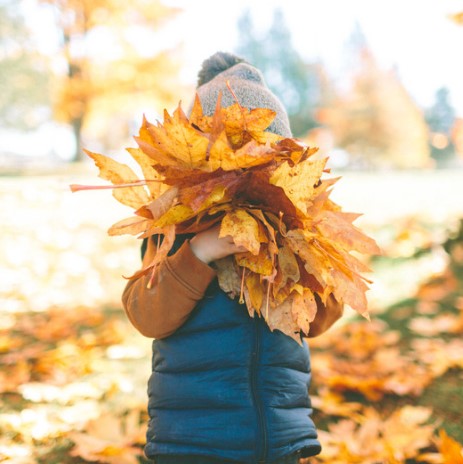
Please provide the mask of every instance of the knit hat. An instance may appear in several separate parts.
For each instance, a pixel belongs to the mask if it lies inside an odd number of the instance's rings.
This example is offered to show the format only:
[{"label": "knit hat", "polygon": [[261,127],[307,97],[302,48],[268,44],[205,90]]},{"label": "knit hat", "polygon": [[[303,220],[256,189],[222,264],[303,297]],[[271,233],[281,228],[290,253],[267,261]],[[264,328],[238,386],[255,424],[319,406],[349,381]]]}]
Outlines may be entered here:
[{"label": "knit hat", "polygon": [[240,105],[249,109],[260,108],[268,108],[273,110],[277,113],[275,118],[267,130],[285,137],[292,137],[288,117],[282,104],[266,85],[262,74],[259,70],[235,55],[223,52],[217,52],[203,62],[202,67],[198,75],[198,85],[197,90],[202,106],[204,114],[210,116],[214,113],[219,93],[222,92],[221,107],[227,107],[237,102],[227,86],[227,80]]}]

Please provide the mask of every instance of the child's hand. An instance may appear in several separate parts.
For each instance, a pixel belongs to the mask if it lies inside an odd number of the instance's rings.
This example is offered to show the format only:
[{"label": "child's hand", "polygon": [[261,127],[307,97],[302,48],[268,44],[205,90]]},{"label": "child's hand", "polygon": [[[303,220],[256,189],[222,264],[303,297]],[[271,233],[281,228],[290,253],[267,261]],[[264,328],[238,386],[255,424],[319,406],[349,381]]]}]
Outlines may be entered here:
[{"label": "child's hand", "polygon": [[190,245],[193,252],[200,260],[206,263],[223,258],[232,254],[244,252],[248,251],[245,247],[235,245],[231,236],[227,236],[222,238],[219,238],[220,225],[217,225],[194,236],[190,241]]}]

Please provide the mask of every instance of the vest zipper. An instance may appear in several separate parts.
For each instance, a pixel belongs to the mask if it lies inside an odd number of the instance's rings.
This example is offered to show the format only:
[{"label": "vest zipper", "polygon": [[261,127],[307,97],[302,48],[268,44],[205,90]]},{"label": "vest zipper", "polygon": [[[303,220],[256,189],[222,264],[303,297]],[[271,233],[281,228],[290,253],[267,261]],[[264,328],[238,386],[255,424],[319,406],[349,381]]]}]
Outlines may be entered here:
[{"label": "vest zipper", "polygon": [[267,452],[267,433],[261,398],[258,394],[258,390],[257,386],[258,380],[258,375],[257,368],[260,356],[260,333],[258,325],[257,315],[255,313],[254,318],[254,345],[252,354],[251,371],[251,389],[253,398],[257,413],[259,436],[263,439],[257,443],[260,444],[258,451],[258,464],[265,464]]}]

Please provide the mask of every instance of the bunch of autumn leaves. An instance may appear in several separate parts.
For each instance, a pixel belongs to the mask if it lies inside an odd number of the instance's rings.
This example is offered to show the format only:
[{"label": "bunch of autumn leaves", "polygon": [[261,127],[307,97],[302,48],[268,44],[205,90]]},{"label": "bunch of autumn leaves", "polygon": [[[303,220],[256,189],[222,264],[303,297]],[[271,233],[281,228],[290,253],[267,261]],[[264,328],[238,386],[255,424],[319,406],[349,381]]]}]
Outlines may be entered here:
[{"label": "bunch of autumn leaves", "polygon": [[215,262],[220,287],[232,297],[239,297],[245,303],[251,316],[257,314],[264,317],[271,330],[278,329],[300,343],[300,331],[307,335],[317,310],[317,298],[324,302],[331,293],[339,301],[346,303],[363,315],[367,317],[367,281],[361,274],[369,271],[368,267],[350,252],[373,254],[379,251],[376,243],[351,224],[360,215],[345,212],[329,198],[331,188],[337,179],[321,179],[327,159],[311,159],[317,149],[307,147],[296,139],[282,137],[266,130],[274,119],[275,112],[267,108],[245,109],[237,103],[222,109],[219,99],[213,116],[205,116],[197,96],[190,117],[186,116],[180,105],[171,117],[165,110],[163,123],[152,124],[144,120],[136,141],[139,148],[127,149],[141,169],[144,179],[139,179],[129,167],[103,155],[87,152],[99,168],[100,176],[114,183],[114,195],[118,201],[135,209],[135,215],[113,225],[109,230],[109,235],[132,234],[141,237],[161,236],[154,261],[133,277],[153,272],[167,256],[173,245],[176,234],[195,233],[220,223],[220,237],[231,236],[236,244],[249,250]]}]

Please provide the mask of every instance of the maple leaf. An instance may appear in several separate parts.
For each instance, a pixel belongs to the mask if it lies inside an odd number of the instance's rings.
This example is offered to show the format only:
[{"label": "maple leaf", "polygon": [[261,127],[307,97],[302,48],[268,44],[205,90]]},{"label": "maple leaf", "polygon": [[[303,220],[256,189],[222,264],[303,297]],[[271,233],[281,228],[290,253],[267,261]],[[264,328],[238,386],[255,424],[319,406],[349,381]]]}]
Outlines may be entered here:
[{"label": "maple leaf", "polygon": [[[100,177],[110,181],[114,184],[124,184],[134,182],[138,177],[129,166],[120,163],[110,158],[103,155],[91,152],[87,150],[86,152],[89,157],[93,159],[95,163],[100,169]],[[116,189],[113,190],[113,195],[117,200],[126,205],[134,208],[138,208],[148,202],[148,196],[144,187],[142,186],[138,186],[136,187],[128,187],[122,190]]]},{"label": "maple leaf", "polygon": [[265,131],[276,117],[276,111],[265,108],[256,108],[252,109],[244,108],[240,105],[235,104],[222,109],[225,132],[230,141],[232,146],[241,146],[251,138],[260,143],[264,144],[269,141],[276,141],[281,139],[280,136]]},{"label": "maple leaf", "polygon": [[265,249],[266,245],[262,244],[258,254],[246,253],[242,253],[236,254],[235,259],[236,263],[240,266],[244,268],[248,269],[257,274],[268,276],[272,275],[274,267],[273,261],[269,253],[267,253]]},{"label": "maple leaf", "polygon": [[108,234],[111,236],[128,234],[133,235],[137,235],[141,234],[146,231],[147,227],[150,225],[150,221],[148,219],[141,217],[129,217],[117,222],[111,226],[108,230]]},{"label": "maple leaf", "polygon": [[160,175],[153,167],[151,158],[145,154],[142,150],[133,148],[127,148],[127,150],[137,163],[140,167],[143,174],[144,178],[151,180],[146,184],[150,192],[151,198],[155,198],[162,194],[167,187],[162,183],[162,179]]},{"label": "maple leaf", "polygon": [[324,210],[319,216],[316,226],[323,236],[334,241],[348,251],[356,251],[363,254],[380,254],[380,249],[374,240],[352,225],[352,219],[356,219],[359,215],[350,215],[340,211],[336,211]]},{"label": "maple leaf", "polygon": [[[224,156],[224,151],[216,153],[211,151],[211,155],[210,159],[211,165],[214,169],[222,168],[224,170],[246,169],[268,163],[273,160],[275,155],[274,151],[269,144],[259,144],[254,140],[251,141],[229,154],[229,156]],[[214,144],[214,151],[217,147]],[[220,162],[217,161],[219,158]]]},{"label": "maple leaf", "polygon": [[244,297],[247,304],[248,310],[250,315],[253,316],[256,311],[258,315],[262,314],[262,309],[264,301],[265,292],[260,279],[259,275],[255,273],[246,273],[245,268],[243,271],[245,287],[243,291]]},{"label": "maple leaf", "polygon": [[252,254],[257,255],[260,251],[259,228],[258,222],[248,213],[242,209],[238,209],[227,213],[222,220],[219,236],[220,237],[232,236],[234,243],[238,246],[242,246],[249,250]]},{"label": "maple leaf", "polygon": [[287,284],[289,280],[293,282],[298,282],[300,279],[300,271],[299,264],[296,258],[296,256],[286,243],[285,243],[279,248],[277,257],[278,261],[278,265],[279,275],[278,283],[275,283],[274,291],[278,292],[278,290],[282,288]]},{"label": "maple leaf", "polygon": [[71,456],[78,456],[88,461],[95,461],[110,464],[138,464],[137,457],[142,454],[141,449],[133,445],[140,443],[140,439],[144,434],[144,428],[139,426],[139,419],[140,413],[137,411],[133,411],[124,419],[119,418],[109,413],[104,414],[97,419],[89,421],[84,432],[73,432],[69,434],[69,438],[75,443],[75,447],[71,450]]},{"label": "maple leaf", "polygon": [[[192,127],[180,106],[176,110],[171,117],[166,110],[164,113],[164,124],[156,126],[153,125],[148,127],[148,131],[153,139],[155,147],[157,151],[165,154],[172,159],[173,164],[192,168],[199,167],[206,158],[206,152],[209,142],[209,138],[193,127]],[[156,155],[155,159],[159,159]]]},{"label": "maple leaf", "polygon": [[216,261],[215,266],[217,270],[219,284],[222,290],[229,295],[231,299],[235,298],[241,294],[241,286],[242,278],[235,267],[236,264],[233,255]]},{"label": "maple leaf", "polygon": [[315,192],[315,185],[319,180],[326,164],[326,159],[321,159],[313,162],[309,160],[304,161],[291,167],[288,162],[285,162],[276,169],[269,181],[273,185],[280,187],[285,191],[286,195],[297,208],[306,216],[309,203]]},{"label": "maple leaf", "polygon": [[196,94],[190,116],[190,124],[198,129],[202,132],[206,133],[210,133],[212,129],[212,117],[204,115],[203,110],[200,99],[198,94]]},{"label": "maple leaf", "polygon": [[266,319],[270,329],[273,330],[277,329],[286,334],[300,344],[300,329],[293,317],[293,307],[295,303],[294,299],[296,294],[293,292],[280,304],[278,305],[266,314]]}]

